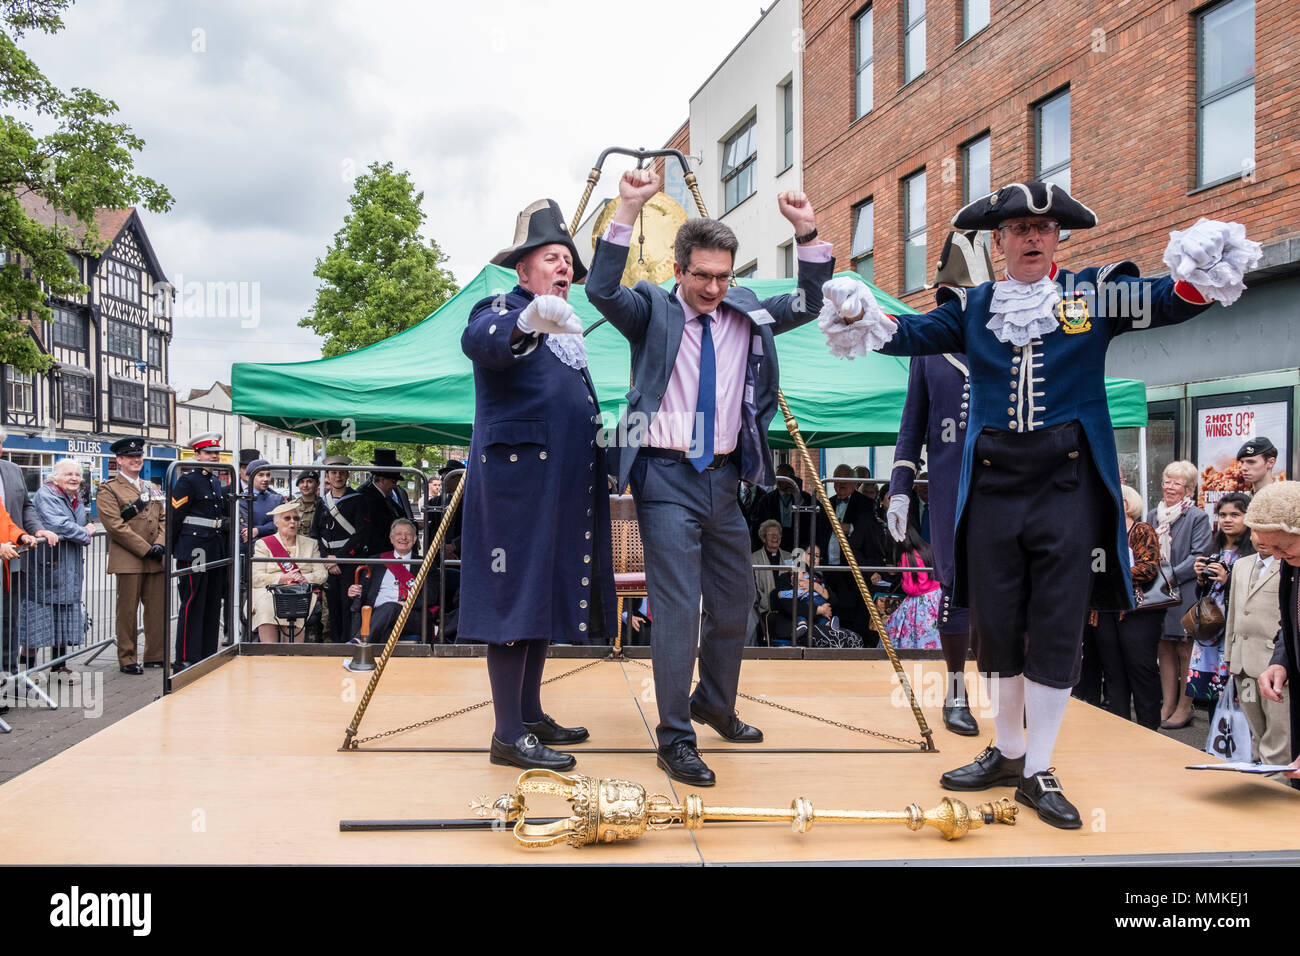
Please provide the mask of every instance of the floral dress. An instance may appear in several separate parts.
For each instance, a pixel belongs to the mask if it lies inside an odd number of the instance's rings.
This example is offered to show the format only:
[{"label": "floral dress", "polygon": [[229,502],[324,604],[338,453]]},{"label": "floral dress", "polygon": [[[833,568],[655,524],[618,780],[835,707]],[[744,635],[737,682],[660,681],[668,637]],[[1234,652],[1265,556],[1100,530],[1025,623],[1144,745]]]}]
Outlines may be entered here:
[{"label": "floral dress", "polygon": [[[1224,657],[1225,632],[1221,629],[1214,641],[1204,643],[1198,640],[1194,640],[1187,678],[1187,694],[1193,698],[1215,704],[1227,682],[1228,670]],[[1226,604],[1228,596],[1228,585],[1215,580],[1208,593],[1217,605],[1226,612]],[[1222,549],[1220,559],[1229,570],[1239,555],[1236,549]]]},{"label": "floral dress", "polygon": [[[938,620],[942,593],[940,581],[931,579],[926,572],[903,572],[903,590],[907,596],[886,622],[886,632],[895,649],[941,649],[938,629]],[[904,567],[913,566],[923,567],[924,563],[917,552],[913,551],[900,556],[900,565]]]}]

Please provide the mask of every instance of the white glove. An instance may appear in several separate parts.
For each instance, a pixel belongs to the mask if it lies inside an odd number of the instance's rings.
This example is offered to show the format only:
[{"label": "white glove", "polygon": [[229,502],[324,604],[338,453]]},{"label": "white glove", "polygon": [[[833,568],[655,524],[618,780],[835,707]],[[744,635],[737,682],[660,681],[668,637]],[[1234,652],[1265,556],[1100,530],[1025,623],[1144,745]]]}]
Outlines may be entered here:
[{"label": "white glove", "polygon": [[877,303],[871,290],[864,282],[848,277],[836,277],[823,284],[823,303],[817,324],[826,336],[831,353],[835,356],[853,358],[878,349],[888,342],[897,331],[897,324],[884,314]]},{"label": "white glove", "polygon": [[904,495],[893,495],[890,499],[887,512],[887,524],[890,535],[898,542],[902,542],[906,538],[907,520],[910,503],[908,496]]},{"label": "white glove", "polygon": [[570,334],[580,334],[582,330],[580,321],[571,305],[561,297],[550,295],[541,295],[535,297],[522,311],[517,321],[517,327],[525,333]]},{"label": "white glove", "polygon": [[1223,222],[1202,218],[1186,230],[1172,232],[1163,259],[1175,280],[1188,281],[1202,296],[1230,305],[1238,299],[1244,289],[1243,275],[1258,263],[1262,255],[1260,244],[1246,238],[1244,226],[1231,222]]}]

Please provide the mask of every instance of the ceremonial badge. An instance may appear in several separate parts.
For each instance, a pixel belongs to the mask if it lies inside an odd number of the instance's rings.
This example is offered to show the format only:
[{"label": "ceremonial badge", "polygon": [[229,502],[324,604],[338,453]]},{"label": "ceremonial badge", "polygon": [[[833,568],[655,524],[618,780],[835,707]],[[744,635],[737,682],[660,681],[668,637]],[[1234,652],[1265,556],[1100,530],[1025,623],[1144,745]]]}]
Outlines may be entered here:
[{"label": "ceremonial badge", "polygon": [[1091,327],[1086,301],[1082,298],[1064,299],[1058,305],[1057,312],[1064,332],[1068,334],[1078,334],[1090,331]]}]

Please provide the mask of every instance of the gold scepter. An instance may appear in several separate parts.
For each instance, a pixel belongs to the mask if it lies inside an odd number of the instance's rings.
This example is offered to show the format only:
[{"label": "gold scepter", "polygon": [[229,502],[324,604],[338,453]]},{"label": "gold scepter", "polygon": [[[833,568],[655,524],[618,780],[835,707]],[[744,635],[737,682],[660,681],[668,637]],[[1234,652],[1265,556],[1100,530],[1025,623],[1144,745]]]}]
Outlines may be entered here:
[{"label": "gold scepter", "polygon": [[[662,830],[680,822],[689,830],[699,830],[705,822],[741,822],[774,821],[790,822],[795,833],[807,833],[815,823],[902,824],[914,832],[931,825],[948,840],[958,839],[971,830],[997,823],[1014,825],[1018,807],[1006,798],[969,808],[964,802],[945,796],[935,808],[924,811],[915,802],[902,811],[855,810],[816,810],[807,798],[796,798],[789,809],[706,807],[698,794],[688,794],[681,805],[662,794],[648,794],[645,788],[633,781],[562,774],[546,770],[527,770],[519,776],[514,793],[503,794],[490,803],[484,798],[470,805],[480,817],[492,817],[493,829],[512,824],[515,839],[524,848],[542,848],[565,842],[575,847],[636,839],[648,830]],[[567,818],[552,818],[543,823],[527,821],[527,795],[553,795],[567,799],[573,813]]]}]

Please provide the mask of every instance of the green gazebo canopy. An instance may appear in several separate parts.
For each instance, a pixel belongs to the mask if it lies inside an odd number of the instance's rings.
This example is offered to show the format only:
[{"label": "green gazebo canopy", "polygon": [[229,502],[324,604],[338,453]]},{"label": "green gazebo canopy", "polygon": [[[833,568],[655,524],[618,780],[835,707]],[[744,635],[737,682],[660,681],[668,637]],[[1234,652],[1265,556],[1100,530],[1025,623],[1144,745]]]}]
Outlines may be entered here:
[{"label": "green gazebo canopy", "polygon": [[[278,364],[235,363],[232,374],[234,412],[277,428],[336,438],[346,431],[357,440],[469,445],[475,406],[471,363],[461,350],[460,339],[472,306],[483,298],[511,289],[516,283],[515,271],[489,265],[445,304],[417,326],[367,348],[328,359]],[[895,443],[908,380],[908,359],[873,354],[851,361],[832,357],[815,322],[777,337],[782,388],[808,445],[815,447],[887,445]],[[630,353],[627,341],[606,322],[587,336],[588,362],[608,425],[613,425],[622,409],[629,380]],[[1144,426],[1147,418],[1145,385],[1137,380],[1108,379],[1106,385],[1114,427]],[[570,301],[586,328],[601,318],[580,285],[570,291]],[[742,281],[761,298],[792,290],[793,279]],[[786,448],[793,444],[778,412],[768,435],[773,446]],[[872,286],[883,308],[901,313],[914,311]]]}]

